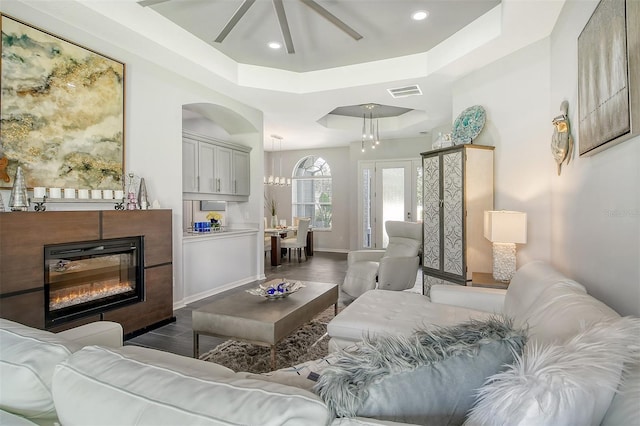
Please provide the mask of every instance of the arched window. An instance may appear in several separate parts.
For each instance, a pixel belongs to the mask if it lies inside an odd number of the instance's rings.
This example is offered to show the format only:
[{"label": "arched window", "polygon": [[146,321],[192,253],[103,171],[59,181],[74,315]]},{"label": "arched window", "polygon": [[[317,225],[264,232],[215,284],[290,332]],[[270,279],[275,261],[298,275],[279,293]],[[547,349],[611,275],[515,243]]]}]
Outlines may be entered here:
[{"label": "arched window", "polygon": [[292,185],[292,217],[310,217],[314,230],[322,229],[331,230],[332,218],[332,182],[330,166],[322,157],[314,156],[307,156],[300,160],[295,167]]}]

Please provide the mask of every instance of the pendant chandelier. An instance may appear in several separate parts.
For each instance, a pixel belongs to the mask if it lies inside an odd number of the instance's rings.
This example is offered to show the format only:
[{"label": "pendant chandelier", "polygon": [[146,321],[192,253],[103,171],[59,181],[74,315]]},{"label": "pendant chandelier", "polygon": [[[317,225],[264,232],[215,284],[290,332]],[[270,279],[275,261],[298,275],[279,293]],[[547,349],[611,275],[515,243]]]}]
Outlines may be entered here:
[{"label": "pendant chandelier", "polygon": [[[264,176],[264,184],[272,186],[291,186],[291,178],[285,178],[282,174],[282,137],[278,135],[272,134],[271,136],[270,134],[272,147],[271,164],[271,173],[268,177]],[[274,140],[278,140],[280,145],[279,148],[279,175],[274,177],[275,165],[275,159]]]},{"label": "pendant chandelier", "polygon": [[369,147],[374,150],[380,143],[379,130],[379,124],[378,117],[375,116],[374,111],[378,104],[369,103],[361,106],[364,110],[363,115],[362,132],[361,147],[361,151],[365,152],[366,147]]}]

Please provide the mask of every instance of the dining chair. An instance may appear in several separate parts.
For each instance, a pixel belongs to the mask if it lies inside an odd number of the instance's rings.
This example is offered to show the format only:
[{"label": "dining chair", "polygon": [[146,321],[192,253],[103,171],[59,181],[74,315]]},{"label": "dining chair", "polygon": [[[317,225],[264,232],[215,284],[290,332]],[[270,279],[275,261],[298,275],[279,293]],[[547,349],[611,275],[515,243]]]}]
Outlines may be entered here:
[{"label": "dining chair", "polygon": [[299,225],[299,221],[303,219],[308,219],[310,222],[311,218],[309,217],[293,217],[293,221],[292,219],[294,231],[294,235],[297,235],[297,230]]},{"label": "dining chair", "polygon": [[270,253],[272,248],[271,243],[271,236],[265,236],[264,239],[264,248],[265,256],[266,256]]},{"label": "dining chair", "polygon": [[[282,248],[286,248],[288,252],[289,262],[291,259],[291,249],[297,249],[298,257],[298,261],[301,262],[301,255],[305,250],[307,242],[307,234],[309,227],[310,222],[310,218],[300,218],[298,222],[298,226],[297,235],[291,238],[286,238],[282,240],[281,245]],[[307,258],[305,252],[305,261]]]}]

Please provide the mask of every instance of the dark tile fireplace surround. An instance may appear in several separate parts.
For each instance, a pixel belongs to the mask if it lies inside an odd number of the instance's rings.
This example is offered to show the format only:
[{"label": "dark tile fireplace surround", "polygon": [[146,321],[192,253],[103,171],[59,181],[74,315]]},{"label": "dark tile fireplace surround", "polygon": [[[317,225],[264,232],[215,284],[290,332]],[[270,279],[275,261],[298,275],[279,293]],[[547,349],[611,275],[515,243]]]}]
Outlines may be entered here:
[{"label": "dark tile fireplace surround", "polygon": [[[172,268],[172,219],[170,210],[132,211],[15,212],[0,214],[0,317],[43,329],[58,331],[101,319],[119,322],[123,326],[126,337],[134,336],[157,326],[173,321]],[[51,297],[77,296],[78,292],[82,293],[80,303],[52,301]],[[81,282],[87,276],[91,276],[90,282]]]}]

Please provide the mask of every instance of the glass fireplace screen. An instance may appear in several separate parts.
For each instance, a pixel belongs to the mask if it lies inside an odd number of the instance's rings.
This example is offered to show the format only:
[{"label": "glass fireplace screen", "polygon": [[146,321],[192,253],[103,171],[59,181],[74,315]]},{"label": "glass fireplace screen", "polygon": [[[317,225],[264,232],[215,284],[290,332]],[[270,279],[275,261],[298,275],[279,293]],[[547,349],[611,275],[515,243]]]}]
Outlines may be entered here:
[{"label": "glass fireplace screen", "polygon": [[128,237],[128,238],[104,240],[45,246],[45,323],[49,326],[102,312],[143,300],[144,290],[142,267],[142,237]]}]

